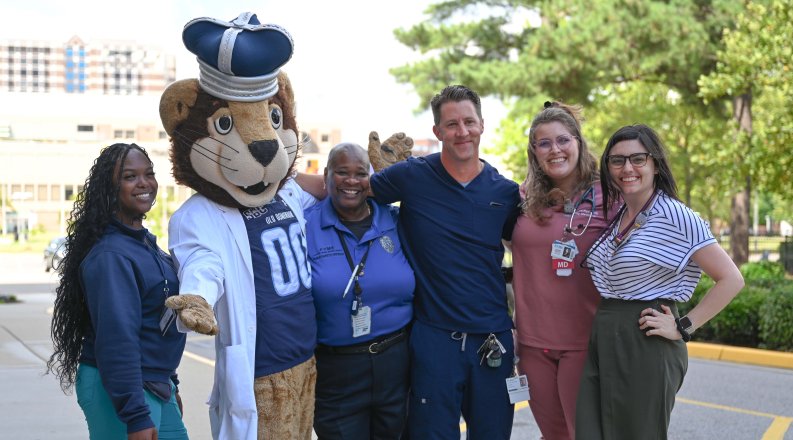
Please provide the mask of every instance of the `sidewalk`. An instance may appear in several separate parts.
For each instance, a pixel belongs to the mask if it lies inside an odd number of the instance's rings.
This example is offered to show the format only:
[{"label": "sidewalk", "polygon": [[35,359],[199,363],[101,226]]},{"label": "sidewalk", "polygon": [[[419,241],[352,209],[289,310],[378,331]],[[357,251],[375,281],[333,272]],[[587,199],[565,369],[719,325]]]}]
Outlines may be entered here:
[{"label": "sidewalk", "polygon": [[[3,438],[48,439],[70,439],[87,438],[87,431],[82,413],[74,395],[63,395],[54,376],[44,375],[45,363],[51,351],[49,332],[50,315],[46,312],[52,305],[53,295],[49,293],[24,293],[19,296],[23,303],[0,305],[0,388],[4,395],[0,402],[0,421],[3,427]],[[193,440],[210,439],[208,423],[204,401],[211,387],[212,367],[188,354],[183,358],[179,371],[182,381],[191,385],[183,388],[182,395],[185,406],[185,420]],[[793,354],[693,342],[688,344],[690,357],[743,363],[780,368],[793,369]],[[199,350],[199,357],[211,357],[211,345],[202,340],[196,340],[187,346],[194,351],[206,344],[206,350]]]},{"label": "sidewalk", "polygon": [[[45,375],[46,363],[51,353],[50,326],[51,312],[54,296],[50,293],[23,293],[16,296],[23,302],[12,304],[0,304],[0,389],[2,393],[0,400],[0,437],[11,439],[49,440],[58,439],[88,439],[88,433],[83,414],[73,392],[69,395],[62,393],[55,375]],[[184,356],[178,371],[182,382],[190,385],[182,387],[181,394],[185,410],[184,420],[189,429],[191,440],[211,440],[205,400],[212,386],[212,367]]]},{"label": "sidewalk", "polygon": [[[3,438],[45,439],[50,440],[87,438],[87,430],[82,412],[78,406],[74,395],[64,395],[54,375],[44,375],[46,361],[51,353],[50,324],[55,274],[45,274],[39,264],[41,256],[22,256],[1,259],[0,294],[14,294],[23,302],[15,304],[0,304],[0,390],[3,396],[0,400],[0,424]],[[189,385],[182,388],[182,396],[185,408],[185,420],[192,440],[210,440],[209,426],[205,402],[211,388],[213,367],[210,362],[214,352],[210,339],[197,335],[188,338],[188,352],[183,358],[178,371],[182,382]],[[695,342],[688,343],[690,357],[733,362],[793,370],[793,353],[786,353]]]}]

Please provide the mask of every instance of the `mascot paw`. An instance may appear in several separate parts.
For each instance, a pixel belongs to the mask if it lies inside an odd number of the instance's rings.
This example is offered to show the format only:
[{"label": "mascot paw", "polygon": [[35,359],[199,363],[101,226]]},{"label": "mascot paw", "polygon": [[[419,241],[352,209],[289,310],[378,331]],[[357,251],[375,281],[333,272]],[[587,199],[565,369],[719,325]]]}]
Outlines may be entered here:
[{"label": "mascot paw", "polygon": [[166,298],[165,306],[175,310],[184,325],[195,332],[208,335],[216,335],[219,329],[215,323],[214,314],[212,309],[204,298],[200,296],[191,294],[182,294]]},{"label": "mascot paw", "polygon": [[412,138],[401,132],[392,135],[381,143],[379,135],[376,131],[372,131],[369,136],[368,153],[371,165],[375,171],[379,171],[395,163],[405,160],[412,155],[412,149],[414,142]]}]

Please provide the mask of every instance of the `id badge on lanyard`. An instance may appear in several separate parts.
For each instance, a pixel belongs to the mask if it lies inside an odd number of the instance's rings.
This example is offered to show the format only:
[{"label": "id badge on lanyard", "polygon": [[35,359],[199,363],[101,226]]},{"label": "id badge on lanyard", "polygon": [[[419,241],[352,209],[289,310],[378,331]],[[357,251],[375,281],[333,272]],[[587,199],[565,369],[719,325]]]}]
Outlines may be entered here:
[{"label": "id badge on lanyard", "polygon": [[575,257],[579,252],[574,239],[571,239],[567,241],[555,240],[552,245],[551,253],[552,269],[556,271],[557,276],[568,276],[572,275],[573,266],[573,261]]}]

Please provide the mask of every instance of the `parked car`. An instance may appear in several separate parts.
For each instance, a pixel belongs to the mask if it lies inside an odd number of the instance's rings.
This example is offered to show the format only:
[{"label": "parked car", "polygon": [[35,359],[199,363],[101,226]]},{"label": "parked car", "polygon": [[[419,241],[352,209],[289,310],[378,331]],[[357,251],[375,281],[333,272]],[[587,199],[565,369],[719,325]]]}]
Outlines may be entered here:
[{"label": "parked car", "polygon": [[46,273],[53,269],[59,269],[61,261],[65,255],[65,245],[66,237],[57,237],[50,241],[43,253],[45,269]]}]

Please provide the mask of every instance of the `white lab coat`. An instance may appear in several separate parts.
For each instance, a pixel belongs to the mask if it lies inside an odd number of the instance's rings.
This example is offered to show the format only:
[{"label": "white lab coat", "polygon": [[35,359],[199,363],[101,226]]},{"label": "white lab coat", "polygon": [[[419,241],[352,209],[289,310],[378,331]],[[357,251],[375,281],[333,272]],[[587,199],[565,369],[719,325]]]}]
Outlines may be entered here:
[{"label": "white lab coat", "polygon": [[[173,216],[169,225],[169,248],[176,263],[180,282],[180,293],[201,295],[214,309],[219,331],[215,340],[216,356],[214,385],[208,402],[213,439],[224,440],[257,440],[257,412],[254,394],[254,373],[256,330],[256,301],[251,253],[245,225],[239,209],[219,205],[197,193],[184,203]],[[316,198],[303,191],[291,178],[278,193],[292,210],[305,233],[304,209],[316,203]]]}]

